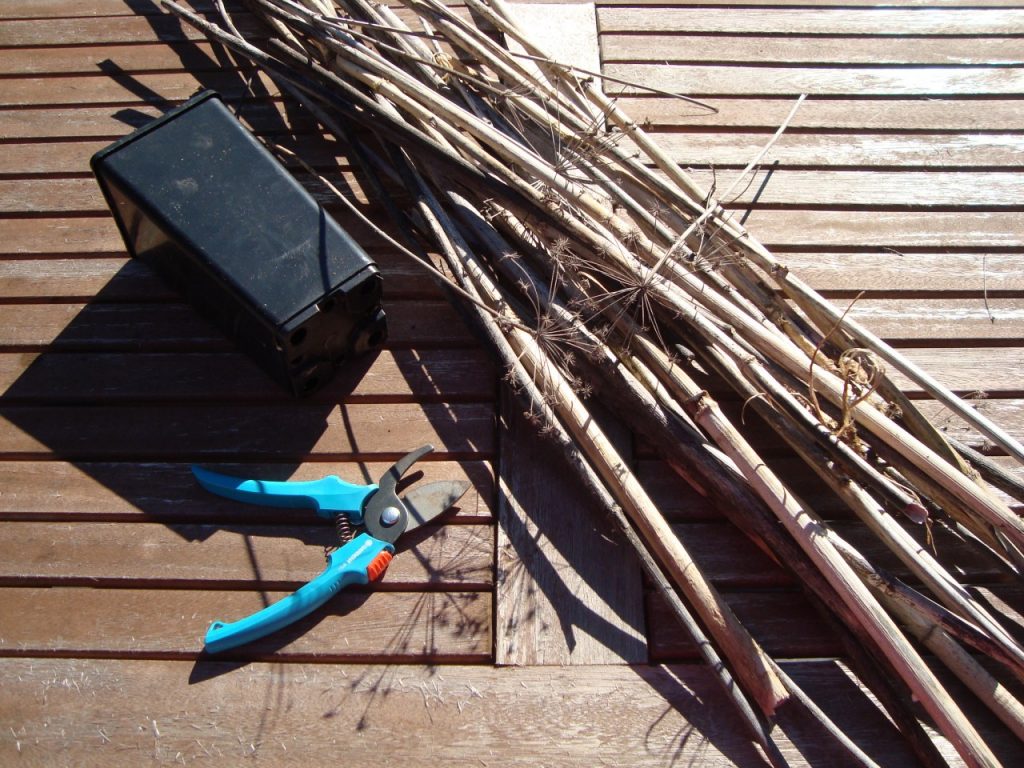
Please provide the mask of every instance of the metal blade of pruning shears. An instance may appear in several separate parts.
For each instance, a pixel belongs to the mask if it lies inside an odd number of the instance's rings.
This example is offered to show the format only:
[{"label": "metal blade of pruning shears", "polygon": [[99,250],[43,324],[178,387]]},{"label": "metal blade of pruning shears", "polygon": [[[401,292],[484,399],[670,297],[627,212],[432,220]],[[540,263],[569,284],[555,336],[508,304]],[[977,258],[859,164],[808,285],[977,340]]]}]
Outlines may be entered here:
[{"label": "metal blade of pruning shears", "polygon": [[406,494],[402,499],[409,513],[406,531],[412,530],[433,519],[452,506],[466,493],[470,486],[469,481],[437,481],[416,488]]}]

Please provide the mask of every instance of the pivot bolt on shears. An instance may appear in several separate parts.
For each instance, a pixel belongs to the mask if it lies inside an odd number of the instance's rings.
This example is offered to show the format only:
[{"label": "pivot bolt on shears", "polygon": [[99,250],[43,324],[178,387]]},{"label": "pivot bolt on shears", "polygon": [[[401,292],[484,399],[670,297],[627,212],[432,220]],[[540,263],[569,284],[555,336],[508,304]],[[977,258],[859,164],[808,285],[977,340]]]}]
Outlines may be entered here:
[{"label": "pivot bolt on shears", "polygon": [[457,502],[470,487],[467,481],[437,481],[415,488],[399,498],[396,489],[402,477],[417,460],[434,450],[432,445],[425,445],[404,456],[385,472],[377,484],[362,485],[346,482],[333,475],[310,481],[274,481],[234,478],[195,466],[191,469],[199,482],[208,491],[234,500],[288,508],[313,508],[319,516],[335,520],[341,546],[329,553],[325,570],[294,593],[241,620],[230,623],[215,621],[205,635],[205,652],[217,653],[237,647],[273,633],[309,614],[347,585],[369,583],[382,577],[393,557],[395,543],[401,534],[431,520]]}]

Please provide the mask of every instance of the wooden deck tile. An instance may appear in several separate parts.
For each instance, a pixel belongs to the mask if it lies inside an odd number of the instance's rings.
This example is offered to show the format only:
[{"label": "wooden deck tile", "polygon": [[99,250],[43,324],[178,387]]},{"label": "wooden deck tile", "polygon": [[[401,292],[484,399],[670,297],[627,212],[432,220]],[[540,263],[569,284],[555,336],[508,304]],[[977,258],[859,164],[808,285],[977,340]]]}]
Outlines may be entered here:
[{"label": "wooden deck tile", "polygon": [[[146,0],[3,0],[0,4],[0,764],[110,766],[255,758],[281,765],[338,761],[399,765],[653,765],[752,766],[765,764],[686,637],[592,506],[502,405],[501,373],[433,281],[329,202],[329,208],[367,247],[383,269],[391,333],[387,346],[307,401],[293,402],[143,266],[131,261],[88,169],[90,155],[203,87],[217,87],[253,132],[297,149],[371,211],[342,149],[247,65],[239,65]],[[604,73],[701,98],[715,111],[631,86],[605,86],[704,185],[721,189],[764,146],[801,92],[810,94],[756,176],[728,205],[789,267],[1014,433],[1024,437],[1024,46],[1024,10],[1018,0],[805,0],[600,0],[596,12]],[[449,517],[409,536],[379,589],[352,589],[299,625],[219,662],[200,656],[201,636],[212,619],[240,617],[293,589],[318,571],[332,530],[310,512],[252,507],[213,497],[195,485],[188,467],[197,461],[240,476],[309,479],[329,473],[370,483],[403,451],[428,440],[438,452],[420,465],[425,479],[468,479],[473,486]],[[728,602],[783,665],[881,766],[915,765],[906,745],[841,659],[844,649],[789,574],[738,533],[639,438],[627,451],[642,481]],[[1024,632],[1024,592],[990,559],[937,532],[938,556]],[[908,578],[814,479],[796,478],[793,488],[867,553]],[[836,765],[837,747],[783,716],[780,747],[793,764]],[[1022,747],[962,689],[955,695],[1010,766]],[[911,386],[921,408],[952,435],[986,451],[986,441]],[[794,465],[767,430],[751,425],[752,438],[781,472]],[[955,764],[953,748],[937,736],[938,749]],[[726,411],[738,417],[743,405],[725,397]]]}]

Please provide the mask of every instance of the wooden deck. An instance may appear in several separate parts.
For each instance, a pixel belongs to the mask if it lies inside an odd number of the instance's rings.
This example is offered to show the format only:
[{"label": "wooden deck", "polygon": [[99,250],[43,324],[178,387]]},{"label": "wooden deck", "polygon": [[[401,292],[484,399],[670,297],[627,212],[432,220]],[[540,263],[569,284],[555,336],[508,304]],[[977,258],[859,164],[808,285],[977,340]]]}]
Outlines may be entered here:
[{"label": "wooden deck", "polygon": [[[203,87],[217,88],[254,131],[299,147],[326,173],[337,173],[334,148],[259,75],[222,67],[218,52],[145,0],[0,0],[0,765],[237,764],[250,757],[268,764],[438,766],[762,765],[722,693],[645,582],[625,545],[511,405],[486,353],[423,273],[368,240],[384,272],[391,336],[387,349],[310,400],[293,402],[139,263],[131,262],[87,166],[91,154]],[[713,116],[675,100],[625,93],[621,103],[637,118],[648,117],[662,144],[706,182],[730,177],[762,148],[801,92],[811,94],[758,177],[735,202],[751,230],[822,291],[859,318],[1021,437],[1024,426],[1024,7],[1013,0],[921,0],[878,6],[867,0],[602,1],[596,5],[604,72],[702,98],[719,109]],[[349,590],[304,623],[219,662],[200,657],[201,639],[210,621],[245,615],[313,577],[332,532],[307,515],[243,506],[204,494],[188,473],[193,462],[255,476],[375,478],[398,454],[427,441],[439,449],[423,467],[425,479],[468,478],[474,485],[454,516],[411,537],[377,590]],[[683,538],[760,641],[866,751],[887,767],[916,764],[898,734],[845,669],[841,638],[820,619],[797,585],[666,470],[653,450],[637,440],[632,460]],[[967,579],[1023,611],[1024,593],[988,563],[945,544]],[[796,764],[837,765],[836,747],[794,724],[783,747]],[[961,701],[1010,766],[1024,749],[964,692]],[[924,406],[960,438],[980,448],[983,442],[925,401]],[[825,516],[842,515],[820,496]]]}]

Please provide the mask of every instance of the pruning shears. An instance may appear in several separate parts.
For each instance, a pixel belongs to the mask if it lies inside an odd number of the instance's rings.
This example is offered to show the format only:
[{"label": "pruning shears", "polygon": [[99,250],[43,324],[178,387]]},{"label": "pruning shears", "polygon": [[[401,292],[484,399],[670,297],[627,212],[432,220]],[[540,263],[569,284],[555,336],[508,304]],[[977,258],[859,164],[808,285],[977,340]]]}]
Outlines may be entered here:
[{"label": "pruning shears", "polygon": [[333,475],[310,481],[270,481],[230,477],[195,466],[192,470],[199,483],[208,491],[234,500],[286,508],[313,508],[318,515],[336,521],[341,546],[328,554],[326,570],[292,594],[237,622],[214,621],[205,635],[205,650],[209,653],[220,653],[271,634],[309,614],[346,586],[369,583],[382,577],[394,555],[394,544],[401,534],[431,520],[456,503],[470,487],[467,481],[436,481],[413,489],[400,498],[396,489],[402,477],[417,460],[434,450],[432,445],[425,445],[405,455],[384,473],[377,484],[361,485],[347,482]]}]

